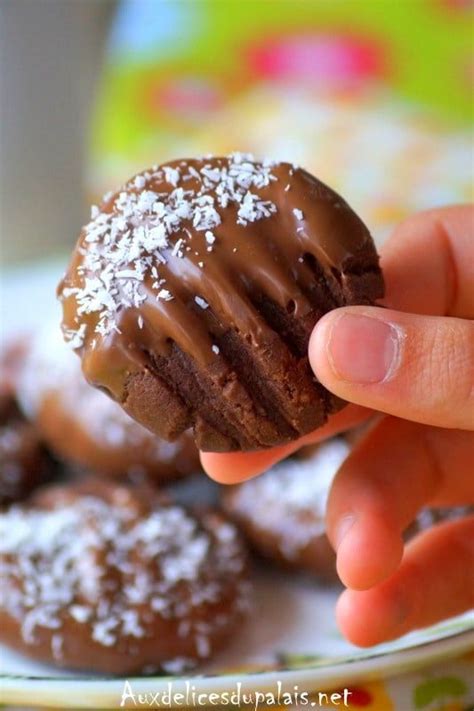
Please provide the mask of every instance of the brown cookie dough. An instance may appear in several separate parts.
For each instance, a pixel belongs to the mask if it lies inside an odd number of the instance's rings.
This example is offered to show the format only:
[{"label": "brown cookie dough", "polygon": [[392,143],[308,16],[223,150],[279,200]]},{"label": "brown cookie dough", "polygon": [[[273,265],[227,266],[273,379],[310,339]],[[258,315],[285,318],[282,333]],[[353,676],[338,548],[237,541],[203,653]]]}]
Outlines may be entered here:
[{"label": "brown cookie dough", "polygon": [[112,400],[105,394],[90,386],[83,377],[78,360],[62,340],[59,327],[56,325],[39,333],[34,340],[19,379],[18,391],[21,404],[30,419],[36,423],[48,445],[58,457],[69,464],[75,464],[97,473],[116,478],[164,483],[200,470],[198,451],[190,433],[185,433],[174,442],[168,442],[155,436],[131,418]]},{"label": "brown cookie dough", "polygon": [[96,481],[74,486],[59,486],[44,490],[27,505],[17,505],[0,515],[0,641],[34,658],[68,668],[115,674],[161,671],[178,672],[211,657],[236,629],[248,603],[245,554],[234,526],[212,511],[196,517],[180,506],[160,500],[153,492]]},{"label": "brown cookie dough", "polygon": [[324,580],[336,582],[335,554],[326,536],[324,516],[329,487],[338,468],[349,452],[349,446],[340,438],[325,443],[314,449],[305,457],[288,459],[276,465],[260,476],[238,485],[224,487],[222,497],[224,510],[239,526],[254,550],[262,556],[286,567],[309,572]]},{"label": "brown cookie dough", "polygon": [[292,440],[323,424],[343,404],[314,379],[307,357],[308,338],[317,320],[330,309],[349,304],[370,304],[383,295],[383,281],[374,244],[367,228],[342,198],[306,171],[287,163],[259,162],[241,153],[226,157],[176,161],[160,167],[156,166],[130,180],[119,192],[105,196],[100,208],[93,207],[90,223],[83,229],[67,273],[58,290],[63,307],[63,329],[66,338],[81,357],[83,370],[90,383],[107,390],[129,414],[158,435],[171,441],[192,425],[197,446],[207,451],[256,450]]}]

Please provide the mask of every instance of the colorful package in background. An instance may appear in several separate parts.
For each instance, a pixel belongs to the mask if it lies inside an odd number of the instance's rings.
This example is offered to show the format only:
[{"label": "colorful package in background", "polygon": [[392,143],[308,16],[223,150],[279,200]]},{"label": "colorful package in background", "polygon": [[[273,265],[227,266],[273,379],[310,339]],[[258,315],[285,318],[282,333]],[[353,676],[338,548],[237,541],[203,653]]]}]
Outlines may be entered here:
[{"label": "colorful package in background", "polygon": [[474,69],[472,51],[473,5],[467,0],[412,0],[403,3],[390,0],[252,0],[127,0],[120,4],[109,37],[105,66],[99,84],[92,129],[88,187],[94,199],[146,166],[180,156],[240,150],[292,160],[305,166],[346,196],[380,239],[406,214],[422,208],[472,199],[472,88]]}]

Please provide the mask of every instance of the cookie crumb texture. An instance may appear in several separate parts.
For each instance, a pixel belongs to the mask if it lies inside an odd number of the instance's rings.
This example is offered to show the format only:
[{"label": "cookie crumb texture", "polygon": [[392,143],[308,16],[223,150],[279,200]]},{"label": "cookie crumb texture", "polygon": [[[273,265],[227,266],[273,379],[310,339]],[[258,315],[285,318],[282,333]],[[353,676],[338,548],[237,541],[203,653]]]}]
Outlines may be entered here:
[{"label": "cookie crumb texture", "polygon": [[235,528],[213,511],[196,518],[180,506],[160,501],[151,495],[121,486],[88,482],[74,487],[59,486],[44,490],[28,505],[14,507],[0,515],[0,641],[35,658],[69,668],[116,674],[162,671],[177,673],[211,656],[230,636],[249,603],[245,556]]},{"label": "cookie crumb texture", "polygon": [[304,170],[287,163],[257,162],[249,155],[236,153],[226,157],[178,161],[143,172],[92,210],[91,221],[82,232],[67,273],[59,287],[65,337],[82,358],[83,371],[90,383],[107,390],[133,417],[164,439],[172,440],[192,426],[198,447],[212,451],[257,450],[290,441],[322,425],[343,404],[316,381],[307,359],[308,340],[315,323],[327,311],[346,304],[370,304],[383,295],[383,281],[374,244],[366,227],[341,197]]}]

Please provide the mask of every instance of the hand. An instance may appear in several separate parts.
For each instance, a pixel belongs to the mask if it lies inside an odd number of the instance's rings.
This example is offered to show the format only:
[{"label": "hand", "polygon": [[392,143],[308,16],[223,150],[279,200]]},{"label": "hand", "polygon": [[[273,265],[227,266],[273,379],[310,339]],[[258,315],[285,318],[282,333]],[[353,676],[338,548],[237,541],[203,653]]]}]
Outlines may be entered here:
[{"label": "hand", "polygon": [[404,550],[402,533],[423,506],[450,506],[474,502],[474,321],[474,258],[474,207],[464,206],[434,210],[416,215],[400,225],[382,251],[382,266],[386,283],[385,308],[358,306],[337,309],[325,315],[314,328],[309,347],[310,364],[318,378],[329,390],[352,403],[316,432],[292,444],[259,453],[202,454],[203,465],[211,477],[223,483],[233,483],[254,476],[303,445],[329,437],[371,417],[373,422],[367,434],[356,446],[335,477],[328,503],[326,530],[337,553],[338,574],[347,588],[338,600],[337,615],[342,632],[353,642],[362,646],[373,645],[463,611],[474,605],[474,516],[437,526],[418,535]]}]

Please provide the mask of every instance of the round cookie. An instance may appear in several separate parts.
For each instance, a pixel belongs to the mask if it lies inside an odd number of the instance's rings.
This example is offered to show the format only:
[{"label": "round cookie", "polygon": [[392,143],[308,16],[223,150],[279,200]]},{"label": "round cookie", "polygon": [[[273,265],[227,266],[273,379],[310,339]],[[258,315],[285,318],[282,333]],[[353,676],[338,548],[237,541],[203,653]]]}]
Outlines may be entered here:
[{"label": "round cookie", "polygon": [[374,244],[367,228],[342,198],[306,171],[287,163],[259,162],[247,155],[233,154],[227,157],[176,161],[135,176],[119,192],[105,196],[100,208],[93,207],[90,223],[83,229],[68,270],[58,290],[63,307],[63,328],[66,339],[81,357],[84,374],[90,383],[107,390],[129,414],[158,435],[171,441],[192,425],[197,446],[207,451],[256,450],[292,440],[323,424],[343,404],[317,382],[308,364],[307,347],[311,330],[322,315],[333,308],[349,304],[370,304],[383,295],[383,281]]},{"label": "round cookie", "polygon": [[89,482],[80,485],[52,487],[44,490],[27,505],[13,507],[0,515],[0,641],[38,660],[73,669],[115,674],[146,673],[156,671],[178,672],[212,656],[233,633],[249,602],[245,554],[235,528],[214,511],[197,517],[179,506],[161,500],[150,491],[134,489],[105,482]]},{"label": "round cookie", "polygon": [[5,506],[24,498],[36,487],[52,478],[56,471],[56,466],[45,448],[37,428],[25,420],[18,406],[16,398],[17,382],[26,351],[26,344],[22,341],[16,341],[7,345],[0,357],[0,506]]},{"label": "round cookie", "polygon": [[111,477],[120,478],[128,477],[134,481],[145,480],[162,483],[196,472],[200,469],[198,451],[190,434],[186,432],[174,442],[170,443],[155,436],[132,419],[113,401],[103,393],[89,385],[82,375],[79,362],[64,343],[58,326],[41,331],[33,341],[19,380],[18,391],[21,404],[28,417],[37,424],[45,440],[56,455],[65,461]]},{"label": "round cookie", "polygon": [[224,510],[239,526],[253,549],[260,555],[281,565],[312,573],[324,580],[336,581],[335,554],[326,536],[325,511],[328,492],[334,476],[351,449],[346,442],[338,438],[329,441],[312,450],[306,458],[290,458],[276,465],[260,476],[237,485],[223,487],[222,502]]},{"label": "round cookie", "polygon": [[28,348],[26,340],[17,338],[7,342],[0,352],[0,422],[4,423],[12,419],[22,417],[16,401],[18,378],[19,378]]},{"label": "round cookie", "polygon": [[19,412],[16,403],[12,398],[9,402],[2,394],[0,422],[0,506],[7,505],[24,498],[35,488],[51,479],[55,472],[55,466],[44,446],[37,428],[33,424],[26,422]]}]

